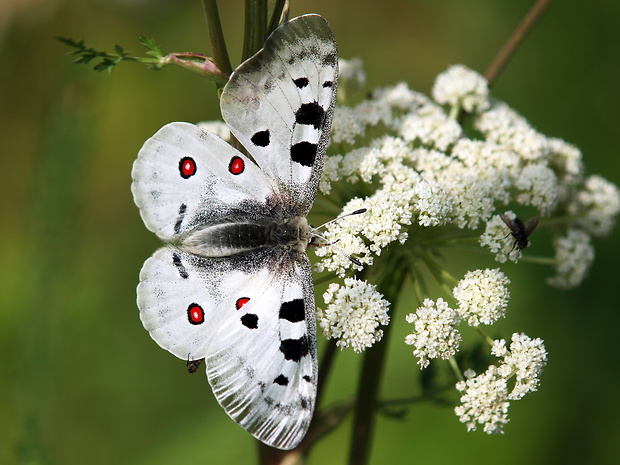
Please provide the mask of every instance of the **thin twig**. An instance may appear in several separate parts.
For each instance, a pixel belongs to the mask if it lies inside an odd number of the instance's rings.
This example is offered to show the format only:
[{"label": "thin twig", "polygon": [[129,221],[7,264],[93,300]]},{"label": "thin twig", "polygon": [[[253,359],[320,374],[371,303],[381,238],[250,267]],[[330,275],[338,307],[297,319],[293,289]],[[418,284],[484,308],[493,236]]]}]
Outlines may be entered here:
[{"label": "thin twig", "polygon": [[517,27],[504,45],[495,57],[485,72],[484,75],[491,86],[498,77],[519,47],[533,27],[554,0],[537,0],[536,2]]}]

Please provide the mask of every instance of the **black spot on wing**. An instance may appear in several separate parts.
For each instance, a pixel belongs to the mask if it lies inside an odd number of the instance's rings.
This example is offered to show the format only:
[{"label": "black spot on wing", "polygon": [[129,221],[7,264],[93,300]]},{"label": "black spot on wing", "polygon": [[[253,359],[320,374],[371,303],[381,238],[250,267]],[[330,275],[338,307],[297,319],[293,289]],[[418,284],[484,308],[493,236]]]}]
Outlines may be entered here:
[{"label": "black spot on wing", "polygon": [[309,83],[309,82],[308,78],[304,77],[300,77],[302,78],[294,79],[293,82],[295,83],[296,87],[301,88],[299,89],[306,87]]},{"label": "black spot on wing", "polygon": [[188,279],[189,275],[182,262],[181,259],[180,255],[176,253],[173,253],[172,260],[173,258],[173,264],[177,269],[179,273],[179,275],[184,279]]},{"label": "black spot on wing", "polygon": [[325,112],[321,106],[316,102],[306,103],[302,104],[296,113],[296,122],[299,124],[312,125],[315,129],[319,129],[323,126],[325,117]]},{"label": "black spot on wing", "polygon": [[325,81],[322,86],[324,88],[329,88],[333,87],[333,82],[331,81]]},{"label": "black spot on wing", "polygon": [[311,377],[308,375],[304,375],[303,378],[305,381],[310,382],[311,382]]},{"label": "black spot on wing", "polygon": [[291,160],[305,166],[309,167],[313,165],[316,157],[317,149],[317,145],[306,141],[302,141],[293,145],[291,148]]},{"label": "black spot on wing", "polygon": [[296,362],[300,361],[302,357],[308,354],[309,348],[308,339],[306,334],[298,339],[290,339],[282,340],[280,346],[280,351],[283,353],[286,360],[291,360]]},{"label": "black spot on wing", "polygon": [[181,233],[180,232],[181,226],[184,219],[187,208],[187,204],[182,203],[179,209],[179,216],[174,226],[174,232],[177,234]]},{"label": "black spot on wing", "polygon": [[295,299],[290,301],[282,303],[279,314],[279,318],[284,319],[288,321],[293,323],[303,321],[305,318],[305,307],[303,299]]},{"label": "black spot on wing", "polygon": [[260,131],[255,133],[251,138],[251,142],[255,145],[262,147],[265,147],[269,145],[270,141],[270,135],[269,130],[263,130],[265,131]]},{"label": "black spot on wing", "polygon": [[275,378],[273,382],[276,384],[283,386],[287,386],[289,381],[287,377],[282,374],[279,375],[279,376]]},{"label": "black spot on wing", "polygon": [[249,313],[244,315],[240,319],[243,325],[250,329],[254,329],[258,328],[258,315]]}]

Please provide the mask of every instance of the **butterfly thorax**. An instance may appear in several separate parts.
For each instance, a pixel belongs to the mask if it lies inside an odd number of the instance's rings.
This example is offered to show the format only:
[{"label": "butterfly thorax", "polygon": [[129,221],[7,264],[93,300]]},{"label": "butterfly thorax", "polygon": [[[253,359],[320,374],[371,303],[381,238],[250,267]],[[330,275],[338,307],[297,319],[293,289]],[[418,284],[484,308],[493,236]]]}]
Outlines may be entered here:
[{"label": "butterfly thorax", "polygon": [[283,219],[265,218],[222,223],[200,227],[191,232],[187,237],[182,240],[181,244],[182,250],[204,257],[227,257],[238,254],[269,248],[285,247],[300,253],[304,253],[310,240],[311,229],[305,217],[296,217]]}]

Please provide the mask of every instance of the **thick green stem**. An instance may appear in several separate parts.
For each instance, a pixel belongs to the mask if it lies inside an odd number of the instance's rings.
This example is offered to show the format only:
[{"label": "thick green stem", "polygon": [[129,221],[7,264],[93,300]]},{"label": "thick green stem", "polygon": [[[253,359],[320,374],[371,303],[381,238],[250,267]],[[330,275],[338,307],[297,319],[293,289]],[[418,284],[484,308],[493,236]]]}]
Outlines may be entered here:
[{"label": "thick green stem", "polygon": [[[348,464],[353,465],[365,465],[369,463],[377,406],[377,397],[385,361],[390,331],[394,323],[385,327],[382,340],[366,351],[361,372],[357,397],[354,410],[353,428],[350,454]],[[403,283],[407,275],[407,269],[402,261],[397,261],[388,279],[384,279],[378,284],[377,288],[391,304],[391,318],[395,317],[394,312]]]},{"label": "thick green stem", "polygon": [[317,408],[319,407],[321,398],[326,386],[337,351],[336,341],[332,339],[329,341],[319,367],[318,380],[317,396],[316,403]]},{"label": "thick green stem", "polygon": [[256,53],[261,48],[262,48],[267,36],[267,0],[246,0],[245,21],[245,30],[243,51],[242,60],[244,61]]},{"label": "thick green stem", "polygon": [[207,25],[212,52],[213,56],[213,60],[216,65],[224,74],[229,75],[232,73],[232,67],[229,59],[218,11],[216,0],[202,0],[203,9]]}]

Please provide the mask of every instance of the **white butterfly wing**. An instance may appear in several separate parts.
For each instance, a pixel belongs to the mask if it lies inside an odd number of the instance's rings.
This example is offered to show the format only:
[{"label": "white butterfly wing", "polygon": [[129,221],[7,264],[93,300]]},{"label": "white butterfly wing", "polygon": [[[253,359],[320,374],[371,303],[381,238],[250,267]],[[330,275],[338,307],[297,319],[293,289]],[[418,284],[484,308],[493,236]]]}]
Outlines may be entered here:
[{"label": "white butterfly wing", "polygon": [[[296,18],[274,31],[260,52],[242,64],[232,75],[221,96],[221,111],[234,136],[244,145],[254,162],[214,135],[188,123],[173,123],[164,127],[143,145],[132,171],[132,192],[146,226],[163,240],[181,245],[163,247],[144,263],[138,288],[138,304],[143,324],[158,344],[184,360],[205,359],[208,379],[219,402],[233,419],[265,444],[291,450],[303,439],[310,422],[316,401],[317,361],[315,307],[310,263],[307,256],[289,242],[247,246],[254,238],[241,238],[240,223],[275,227],[308,213],[315,198],[322,169],[335,102],[338,69],[336,44],[328,23],[316,14]],[[189,248],[187,238],[203,238],[211,226],[237,232],[222,237],[222,246],[214,246],[219,252],[230,250],[232,255],[209,259],[196,254],[213,246]]]},{"label": "white butterfly wing", "polygon": [[243,145],[268,177],[277,181],[282,195],[292,202],[300,215],[305,216],[314,202],[322,169],[329,136],[337,89],[338,61],[336,43],[329,24],[319,15],[305,15],[294,19],[274,31],[265,44],[264,48],[237,68],[224,88],[221,98],[222,115],[234,135]]},{"label": "white butterfly wing", "polygon": [[132,192],[146,227],[165,241],[174,241],[199,225],[205,225],[239,211],[258,214],[264,213],[266,198],[274,194],[273,184],[252,161],[218,137],[192,124],[176,122],[163,127],[143,145],[133,166],[132,175]]},{"label": "white butterfly wing", "polygon": [[144,326],[158,344],[180,358],[192,360],[205,358],[208,378],[216,398],[230,416],[249,432],[266,444],[285,449],[294,448],[306,433],[314,410],[317,380],[317,359],[315,325],[315,312],[310,263],[305,255],[290,255],[289,251],[282,249],[279,255],[271,251],[257,252],[244,257],[217,259],[200,258],[170,246],[157,251],[144,265],[138,290],[138,301]]}]

